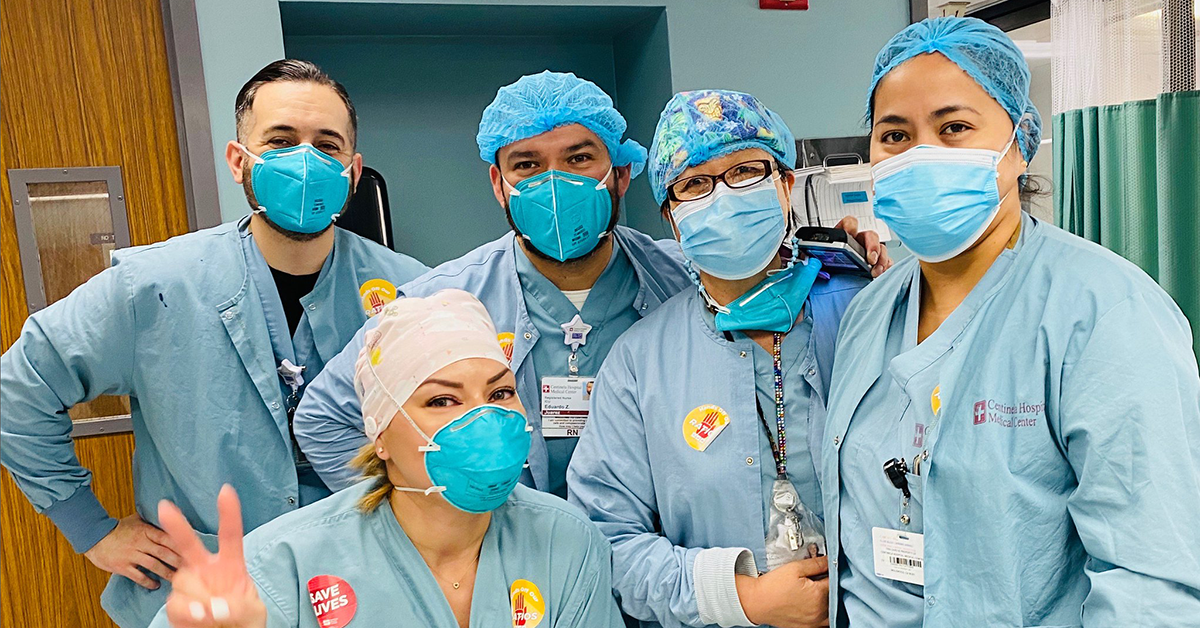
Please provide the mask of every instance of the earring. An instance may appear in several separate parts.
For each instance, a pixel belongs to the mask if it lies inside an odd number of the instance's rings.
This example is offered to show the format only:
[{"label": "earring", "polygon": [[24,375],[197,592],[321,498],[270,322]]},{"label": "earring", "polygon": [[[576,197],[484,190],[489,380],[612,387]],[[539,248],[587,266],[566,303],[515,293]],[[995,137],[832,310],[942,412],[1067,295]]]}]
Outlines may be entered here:
[{"label": "earring", "polygon": [[384,450],[382,447],[378,447],[380,448],[377,448],[377,454],[381,456],[382,455],[384,454]]}]

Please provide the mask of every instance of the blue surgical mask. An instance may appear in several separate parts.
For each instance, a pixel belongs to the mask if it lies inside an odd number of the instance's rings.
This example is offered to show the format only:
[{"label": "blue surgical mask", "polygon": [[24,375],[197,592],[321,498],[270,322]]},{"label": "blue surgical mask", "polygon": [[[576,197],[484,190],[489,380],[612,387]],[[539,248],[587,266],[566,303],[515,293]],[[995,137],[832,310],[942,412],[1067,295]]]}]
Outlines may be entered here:
[{"label": "blue surgical mask", "polygon": [[721,182],[711,195],[699,200],[680,203],[672,210],[672,216],[679,231],[682,252],[694,267],[714,277],[725,280],[739,280],[755,275],[773,260],[785,238],[787,227],[785,216],[775,185],[778,176],[772,176],[755,185],[739,189],[731,189]]},{"label": "blue surgical mask", "polygon": [[440,493],[452,506],[469,513],[490,512],[504,503],[521,476],[531,445],[530,427],[522,412],[500,406],[487,404],[476,407],[442,427],[431,437],[424,433],[401,406],[399,411],[428,444],[418,448],[424,454],[424,465],[433,486],[426,489],[395,486],[396,490],[427,494]]},{"label": "blue surgical mask", "polygon": [[286,230],[302,233],[316,233],[328,228],[345,206],[349,194],[352,166],[346,166],[309,144],[305,144],[270,150],[256,156],[239,143],[241,149],[255,161],[251,174],[251,184],[259,212],[264,212],[271,222]]},{"label": "blue surgical mask", "polygon": [[752,330],[785,333],[791,329],[798,317],[820,271],[821,263],[817,258],[809,258],[802,262],[796,262],[777,272],[773,272],[761,282],[724,307],[712,300],[705,290],[701,288],[702,295],[716,312],[715,323],[718,331],[745,331]]},{"label": "blue surgical mask", "polygon": [[582,175],[552,170],[521,181],[514,186],[509,185],[509,211],[513,222],[523,237],[540,252],[559,261],[565,261],[582,256],[593,251],[607,232],[613,213],[612,198],[606,183],[612,171],[611,167],[603,180],[598,180]]},{"label": "blue surgical mask", "polygon": [[926,262],[941,262],[955,257],[974,245],[984,233],[998,212],[1002,202],[997,185],[998,165],[1013,143],[1012,138],[1003,151],[919,145],[872,167],[874,183],[874,214],[886,224],[915,256]]}]

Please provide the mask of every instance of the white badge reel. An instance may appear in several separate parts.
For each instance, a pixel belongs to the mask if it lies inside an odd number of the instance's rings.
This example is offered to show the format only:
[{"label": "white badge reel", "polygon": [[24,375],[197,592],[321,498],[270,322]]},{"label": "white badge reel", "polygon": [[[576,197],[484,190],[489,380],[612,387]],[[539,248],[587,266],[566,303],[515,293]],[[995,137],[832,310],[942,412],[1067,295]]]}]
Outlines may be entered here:
[{"label": "white badge reel", "polygon": [[773,486],[767,534],[765,539],[768,570],[772,570],[786,563],[826,555],[826,543],[822,530],[823,524],[813,512],[805,508],[791,482],[785,479],[776,479]]}]

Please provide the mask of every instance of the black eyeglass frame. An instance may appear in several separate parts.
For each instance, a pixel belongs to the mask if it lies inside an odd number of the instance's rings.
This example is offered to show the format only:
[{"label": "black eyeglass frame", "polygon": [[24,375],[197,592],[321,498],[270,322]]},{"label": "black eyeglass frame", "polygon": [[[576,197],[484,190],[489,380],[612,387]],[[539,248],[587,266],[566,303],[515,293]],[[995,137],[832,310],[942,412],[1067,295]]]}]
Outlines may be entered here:
[{"label": "black eyeglass frame", "polygon": [[[706,198],[714,193],[718,183],[723,183],[731,189],[741,189],[749,187],[769,178],[777,170],[773,159],[755,159],[744,161],[734,165],[718,175],[694,174],[679,178],[667,185],[667,195],[669,199],[678,203],[693,202]],[[694,198],[682,199],[678,197],[675,187],[679,183],[691,180],[697,178],[707,178],[710,182],[710,189],[706,194]],[[761,178],[732,184],[724,178],[731,171],[744,165],[753,163],[762,164],[765,168],[765,175]]]}]

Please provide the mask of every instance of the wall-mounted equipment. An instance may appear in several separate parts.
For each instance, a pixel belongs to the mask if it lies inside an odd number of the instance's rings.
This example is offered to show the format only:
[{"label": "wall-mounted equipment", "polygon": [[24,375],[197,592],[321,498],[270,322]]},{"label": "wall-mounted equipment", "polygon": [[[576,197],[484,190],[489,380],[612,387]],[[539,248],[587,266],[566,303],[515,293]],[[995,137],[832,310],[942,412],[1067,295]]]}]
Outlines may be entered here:
[{"label": "wall-mounted equipment", "polygon": [[759,0],[760,9],[777,10],[806,10],[810,7],[808,0]]}]

